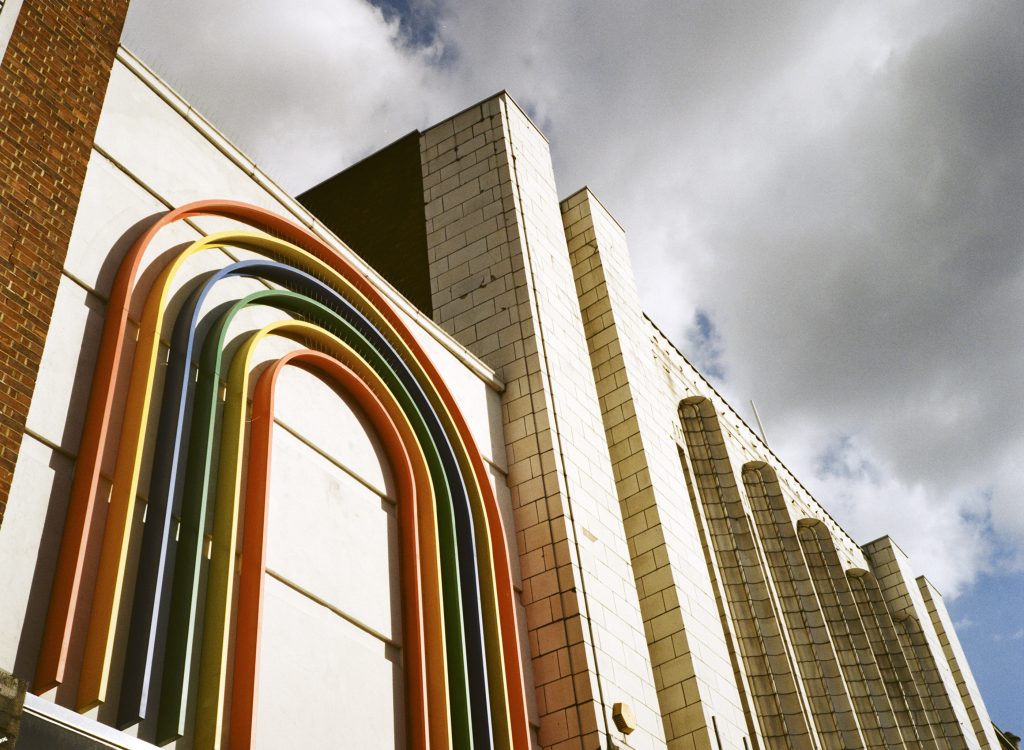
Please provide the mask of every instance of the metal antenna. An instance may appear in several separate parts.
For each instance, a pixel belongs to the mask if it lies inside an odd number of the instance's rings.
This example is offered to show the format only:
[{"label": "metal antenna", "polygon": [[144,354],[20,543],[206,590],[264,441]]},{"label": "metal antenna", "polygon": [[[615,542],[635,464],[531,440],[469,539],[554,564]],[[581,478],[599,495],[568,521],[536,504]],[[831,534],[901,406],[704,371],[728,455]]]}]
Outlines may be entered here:
[{"label": "metal antenna", "polygon": [[762,440],[766,446],[768,446],[768,442],[764,428],[759,414],[753,399],[749,399],[753,412]]}]

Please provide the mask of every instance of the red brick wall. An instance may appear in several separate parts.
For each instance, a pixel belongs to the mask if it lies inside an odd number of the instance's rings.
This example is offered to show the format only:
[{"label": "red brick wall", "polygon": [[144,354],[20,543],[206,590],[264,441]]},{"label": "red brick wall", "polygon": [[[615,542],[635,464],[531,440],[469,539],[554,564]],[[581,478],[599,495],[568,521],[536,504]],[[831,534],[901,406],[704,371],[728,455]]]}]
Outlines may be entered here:
[{"label": "red brick wall", "polygon": [[25,0],[0,69],[0,321],[0,524],[5,512],[14,469],[94,135],[129,0],[92,0],[75,4],[58,0]]}]

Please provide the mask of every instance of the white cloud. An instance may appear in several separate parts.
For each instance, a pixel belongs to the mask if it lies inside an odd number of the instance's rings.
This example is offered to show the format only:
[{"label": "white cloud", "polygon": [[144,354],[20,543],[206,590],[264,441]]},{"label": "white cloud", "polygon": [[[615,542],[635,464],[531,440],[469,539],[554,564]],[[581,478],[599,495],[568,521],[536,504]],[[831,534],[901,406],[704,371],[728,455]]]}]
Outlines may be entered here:
[{"label": "white cloud", "polygon": [[996,642],[1023,640],[1024,638],[1024,628],[1020,628],[1010,633],[997,633],[992,635],[992,640]]},{"label": "white cloud", "polygon": [[444,117],[466,104],[458,94],[448,89],[438,63],[442,50],[436,46],[412,46],[400,31],[397,17],[387,20],[381,11],[360,0],[306,0],[288,3],[254,0],[242,4],[228,0],[188,0],[172,3],[138,0],[132,3],[124,40],[195,106],[287,188],[297,193],[427,122]]},{"label": "white cloud", "polygon": [[925,574],[949,598],[955,597],[973,581],[979,572],[990,568],[996,560],[987,512],[987,498],[982,495],[935,495],[924,484],[903,479],[894,466],[859,440],[846,435],[829,437],[822,435],[823,450],[806,455],[798,453],[802,446],[801,440],[786,440],[782,451],[795,464],[807,465],[807,470],[799,473],[818,498],[827,499],[828,510],[854,538],[863,543],[886,535],[892,537],[908,555],[916,571]]}]

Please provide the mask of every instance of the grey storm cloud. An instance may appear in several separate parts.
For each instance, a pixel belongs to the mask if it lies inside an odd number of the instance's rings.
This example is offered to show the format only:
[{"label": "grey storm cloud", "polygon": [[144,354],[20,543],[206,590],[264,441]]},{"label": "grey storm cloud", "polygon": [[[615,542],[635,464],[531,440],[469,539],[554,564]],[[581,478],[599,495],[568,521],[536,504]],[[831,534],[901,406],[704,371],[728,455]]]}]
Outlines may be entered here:
[{"label": "grey storm cloud", "polygon": [[662,329],[705,364],[738,410],[755,398],[776,452],[862,542],[889,531],[949,596],[986,570],[1019,567],[1024,561],[1024,514],[1020,513],[1024,447],[1024,215],[1022,8],[1018,2],[622,2],[453,0],[372,5],[356,0],[305,0],[296,3],[134,0],[125,42],[290,190],[299,191],[415,128],[421,128],[501,89],[510,90],[549,135],[562,194],[588,183],[627,229],[642,296]]}]

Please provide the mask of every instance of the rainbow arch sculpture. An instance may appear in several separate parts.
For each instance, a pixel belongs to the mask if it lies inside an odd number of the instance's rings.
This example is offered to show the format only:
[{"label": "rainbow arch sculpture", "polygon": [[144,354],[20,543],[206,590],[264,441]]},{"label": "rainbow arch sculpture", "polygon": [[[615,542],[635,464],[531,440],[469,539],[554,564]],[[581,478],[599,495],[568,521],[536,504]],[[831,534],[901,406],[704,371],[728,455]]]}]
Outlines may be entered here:
[{"label": "rainbow arch sculpture", "polygon": [[[118,724],[125,726],[157,713],[158,742],[181,737],[190,693],[197,691],[195,748],[221,748],[227,725],[227,748],[249,748],[253,745],[274,385],[284,366],[307,367],[349,394],[364,411],[382,441],[399,490],[398,500],[408,736],[411,747],[527,748],[529,736],[509,555],[497,503],[482,459],[451,392],[391,303],[343,256],[303,228],[262,208],[230,201],[202,201],[166,213],[137,240],[120,265],[109,301],[37,668],[35,689],[42,693],[66,680],[72,630],[86,620],[77,603],[85,569],[85,544],[94,521],[104,460],[114,459],[113,478],[78,688],[79,711],[109,701],[115,634],[128,569],[131,528],[147,448],[154,454],[118,708]],[[250,228],[205,236],[167,259],[149,289],[140,280],[141,261],[162,228],[198,216],[229,218]],[[245,249],[258,258],[231,263],[197,282],[176,316],[162,392],[157,393],[160,336],[172,314],[172,297],[186,261],[225,246]],[[231,323],[242,310],[270,307],[286,317],[250,334],[231,357],[226,344]],[[203,304],[220,283],[234,277],[256,278],[270,287],[228,302],[202,317]],[[292,339],[298,347],[256,375],[252,356],[261,341],[276,337]],[[105,456],[118,382],[128,377],[128,393],[114,456]],[[130,307],[145,300],[131,372],[122,373]],[[236,554],[243,549],[233,668],[228,659]],[[202,543],[209,508],[213,516],[213,548],[205,591],[201,590]],[[163,676],[158,707],[153,699],[158,663]],[[227,383],[222,416],[217,409],[226,367]],[[166,649],[158,649],[157,629],[167,628]],[[175,512],[182,518],[176,543],[173,529]],[[244,502],[245,524],[239,540],[239,516]],[[228,672],[233,670],[231,700],[227,698]],[[255,381],[250,430],[248,400]],[[198,685],[189,678],[198,660]],[[200,596],[206,604],[199,624]]]}]

